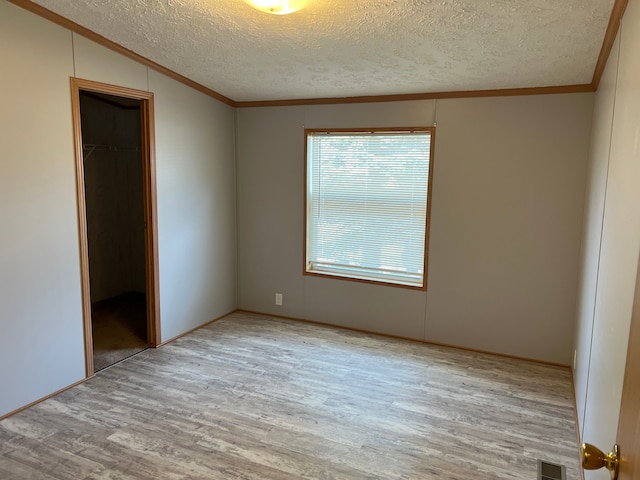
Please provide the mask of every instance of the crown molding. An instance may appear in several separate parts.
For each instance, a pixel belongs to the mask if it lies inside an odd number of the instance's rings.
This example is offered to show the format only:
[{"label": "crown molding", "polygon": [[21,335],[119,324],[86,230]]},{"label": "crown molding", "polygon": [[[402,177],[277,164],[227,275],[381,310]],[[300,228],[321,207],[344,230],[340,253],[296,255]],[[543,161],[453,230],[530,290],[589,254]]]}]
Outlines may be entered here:
[{"label": "crown molding", "polygon": [[314,105],[388,102],[435,99],[468,98],[556,94],[596,92],[629,0],[615,0],[615,1],[591,83],[586,84],[483,90],[436,92],[405,94],[297,99],[250,101],[236,101],[163,66],[120,45],[91,30],[84,27],[29,0],[6,0],[18,6],[127,57],[230,106],[237,108]]},{"label": "crown molding", "polygon": [[617,36],[624,13],[628,4],[628,0],[615,0],[614,4],[599,56],[594,71],[592,82],[593,90],[597,91],[602,76],[614,42]]},{"label": "crown molding", "polygon": [[235,101],[178,73],[171,70],[147,58],[142,56],[123,46],[106,38],[99,34],[45,8],[40,5],[28,0],[6,0],[11,3],[26,10],[80,35],[146,66],[175,80],[222,102],[228,105],[235,107]]}]

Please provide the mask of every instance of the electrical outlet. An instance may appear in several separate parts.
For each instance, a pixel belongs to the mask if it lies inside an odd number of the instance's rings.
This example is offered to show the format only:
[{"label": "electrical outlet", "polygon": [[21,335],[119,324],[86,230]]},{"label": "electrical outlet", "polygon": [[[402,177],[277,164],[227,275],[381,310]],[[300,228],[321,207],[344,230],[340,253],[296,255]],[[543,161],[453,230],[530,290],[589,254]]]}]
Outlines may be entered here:
[{"label": "electrical outlet", "polygon": [[283,295],[280,293],[276,293],[275,296],[275,304],[279,306],[282,306],[283,304]]},{"label": "electrical outlet", "polygon": [[576,369],[577,361],[577,351],[578,350],[574,349],[573,363],[573,367],[574,371]]}]

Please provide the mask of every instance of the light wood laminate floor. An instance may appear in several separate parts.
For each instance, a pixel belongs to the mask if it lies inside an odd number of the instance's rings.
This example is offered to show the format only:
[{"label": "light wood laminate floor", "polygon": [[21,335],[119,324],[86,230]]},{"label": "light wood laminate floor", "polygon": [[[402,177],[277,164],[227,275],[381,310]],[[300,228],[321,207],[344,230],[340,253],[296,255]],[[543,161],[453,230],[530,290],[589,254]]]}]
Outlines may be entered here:
[{"label": "light wood laminate floor", "polygon": [[95,378],[0,422],[0,478],[7,479],[287,479],[396,479],[535,480],[537,459],[567,465],[567,479],[578,480],[579,471],[570,374],[567,369],[238,312],[156,350],[150,349],[99,373]]}]

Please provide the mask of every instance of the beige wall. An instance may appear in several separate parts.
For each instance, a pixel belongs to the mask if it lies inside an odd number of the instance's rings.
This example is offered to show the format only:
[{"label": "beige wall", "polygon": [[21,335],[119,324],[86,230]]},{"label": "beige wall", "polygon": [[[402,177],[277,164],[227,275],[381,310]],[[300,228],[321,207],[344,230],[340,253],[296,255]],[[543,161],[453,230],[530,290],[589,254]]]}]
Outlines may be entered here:
[{"label": "beige wall", "polygon": [[234,110],[209,97],[205,96],[154,71],[149,71],[149,89],[155,93],[156,147],[158,198],[158,219],[162,337],[165,341],[236,309],[236,208]]},{"label": "beige wall", "polygon": [[77,212],[69,77],[74,76],[154,92],[156,110],[160,300],[162,339],[167,340],[236,308],[234,125],[233,109],[7,2],[0,0],[0,59],[3,70],[0,81],[0,142],[3,151],[0,161],[0,381],[0,416],[83,379],[85,370],[80,284]]},{"label": "beige wall", "polygon": [[[348,105],[239,109],[238,114],[238,168],[239,304],[241,308],[536,359],[570,364],[585,181],[593,98],[591,94],[426,101]],[[429,261],[428,292],[303,276],[303,244],[304,127],[363,127],[432,125],[437,120]],[[283,307],[274,306],[274,293],[284,293]]]},{"label": "beige wall", "polygon": [[71,33],[2,1],[0,5],[0,60],[3,72],[0,78],[0,141],[3,150],[0,159],[0,346],[0,415],[84,378],[84,364],[73,146],[69,85],[69,78],[73,73]]},{"label": "beige wall", "polygon": [[[2,147],[0,187],[0,416],[83,378],[84,368],[74,169],[69,90],[70,75],[154,92],[156,105],[157,162],[162,336],[163,341],[236,308],[236,282],[241,308],[568,364],[572,361],[571,335],[578,274],[581,270],[574,346],[577,352],[576,389],[579,416],[584,438],[605,448],[614,440],[619,398],[640,233],[638,223],[640,164],[635,140],[640,122],[638,39],[640,16],[638,1],[630,4],[597,97],[586,195],[582,269],[578,268],[579,236],[592,103],[590,94],[403,102],[379,104],[241,109],[234,115],[234,110],[94,43],[0,0],[0,59],[7,74],[0,76],[0,136]],[[437,130],[428,293],[302,276],[303,127],[431,125],[437,120]],[[238,194],[236,198],[234,137],[237,131]],[[274,306],[275,292],[284,293],[284,306]],[[239,251],[236,277],[236,231]],[[599,471],[590,478],[606,478]]]},{"label": "beige wall", "polygon": [[[608,450],[615,441],[625,362],[640,242],[640,95],[640,2],[630,1],[624,16],[617,42],[609,59],[604,79],[597,95],[590,163],[591,178],[585,213],[586,225],[583,246],[583,278],[578,306],[575,345],[578,359],[575,372],[578,413],[583,440]],[[586,472],[586,479],[609,479],[608,472]]]},{"label": "beige wall", "polygon": [[576,402],[579,424],[583,425],[584,418],[594,316],[603,222],[604,208],[609,162],[609,154],[611,143],[611,129],[613,118],[615,94],[615,88],[617,80],[617,59],[619,51],[619,41],[615,42],[611,54],[611,58],[604,72],[595,100],[585,204],[581,258],[574,344],[575,363],[574,368],[574,383],[576,395]]}]

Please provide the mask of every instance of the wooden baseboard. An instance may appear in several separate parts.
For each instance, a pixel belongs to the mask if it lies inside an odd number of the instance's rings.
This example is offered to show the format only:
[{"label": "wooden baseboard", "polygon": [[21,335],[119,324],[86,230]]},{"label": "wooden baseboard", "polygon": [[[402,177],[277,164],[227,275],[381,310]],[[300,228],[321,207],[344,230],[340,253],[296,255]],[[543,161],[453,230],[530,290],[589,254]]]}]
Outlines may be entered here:
[{"label": "wooden baseboard", "polygon": [[[373,331],[342,326],[335,324],[273,314],[242,309],[236,309],[214,319],[159,344],[158,348],[173,342],[178,339],[216,322],[236,312],[260,315],[322,326],[384,337],[416,342],[428,345],[438,346],[476,353],[492,355],[500,357],[526,361],[541,364],[562,368],[570,369],[572,386],[574,389],[574,410],[576,417],[576,427],[578,434],[578,442],[580,441],[579,432],[579,426],[577,416],[577,407],[575,407],[575,387],[573,383],[573,373],[570,366],[541,360],[504,354],[488,351],[435,342],[414,338],[381,333]],[[53,393],[28,404],[4,415],[0,416],[0,421],[16,414],[83,383],[96,376],[92,375]]]},{"label": "wooden baseboard", "polygon": [[[577,399],[575,385],[574,371],[572,367],[569,367],[570,371],[571,382],[573,397],[574,415],[575,419],[576,433],[576,440],[578,448],[576,454],[577,454],[580,465],[582,461],[580,447],[581,449],[581,436],[579,419],[577,405]],[[580,480],[585,480],[584,468],[580,468]]]},{"label": "wooden baseboard", "polygon": [[252,314],[264,315],[272,317],[324,326],[362,333],[376,335],[384,337],[417,342],[425,344],[460,350],[470,352],[497,356],[503,358],[526,361],[555,367],[571,369],[569,365],[524,357],[477,349],[426,340],[417,338],[407,337],[383,333],[369,330],[354,328],[326,322],[322,322],[261,312],[242,309],[236,311]]},{"label": "wooden baseboard", "polygon": [[201,325],[193,328],[187,331],[159,344],[156,348],[166,345],[178,339],[196,331],[209,325],[214,323],[231,314],[237,311],[237,309],[234,310],[220,316]]},{"label": "wooden baseboard", "polygon": [[[95,377],[95,373],[81,380],[37,400],[19,408],[4,415],[0,416],[0,421],[4,419],[12,416],[38,404],[44,401],[54,397],[85,382],[90,379]],[[200,326],[194,328],[188,331],[162,343],[158,347],[166,345],[201,328],[205,327],[227,316],[237,310],[234,310],[208,322]]]},{"label": "wooden baseboard", "polygon": [[59,390],[37,400],[19,408],[4,415],[0,416],[0,421],[12,416],[36,405],[44,401],[54,397],[62,393],[83,383],[90,379],[95,377],[95,375],[91,375],[81,380]]}]

